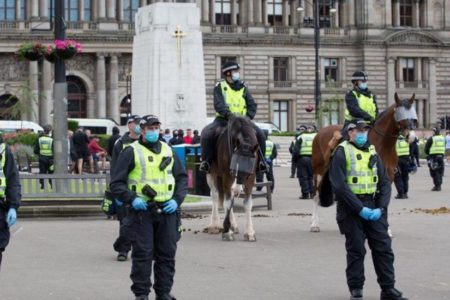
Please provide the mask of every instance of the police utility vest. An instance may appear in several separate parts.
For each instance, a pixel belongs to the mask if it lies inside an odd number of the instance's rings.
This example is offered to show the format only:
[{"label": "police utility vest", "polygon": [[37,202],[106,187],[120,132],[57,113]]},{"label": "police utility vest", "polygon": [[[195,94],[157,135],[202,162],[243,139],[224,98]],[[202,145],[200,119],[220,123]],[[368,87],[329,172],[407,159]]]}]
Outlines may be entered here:
[{"label": "police utility vest", "polygon": [[1,156],[0,163],[0,198],[4,198],[5,197],[6,185],[6,177],[4,173],[4,169],[6,161],[6,155],[5,151],[6,149],[6,145],[3,143],[1,143],[0,146],[0,158]]},{"label": "police utility vest", "polygon": [[346,171],[347,173],[346,182],[353,193],[357,195],[366,194],[373,194],[377,191],[378,176],[377,163],[371,169],[369,166],[370,157],[376,154],[374,146],[370,146],[369,151],[364,151],[357,148],[347,141],[344,141],[338,146],[344,149],[346,160]]},{"label": "police utility vest", "polygon": [[265,153],[265,157],[266,159],[270,159],[272,155],[273,151],[274,143],[272,141],[268,140],[267,139],[265,144],[266,146]]},{"label": "police utility vest", "polygon": [[400,137],[402,138],[397,139],[396,146],[396,150],[397,154],[399,157],[404,156],[409,156],[410,154],[409,144],[404,137]]},{"label": "police utility vest", "polygon": [[[222,80],[219,84],[226,104],[228,105],[230,112],[237,115],[244,116],[247,114],[246,101],[244,97],[245,87],[244,85],[240,90],[233,90],[227,82],[226,80]],[[216,116],[222,116],[218,113],[216,113]]]},{"label": "police utility vest", "polygon": [[312,147],[314,138],[316,135],[316,133],[304,133],[301,135],[302,143],[300,149],[300,156],[305,155],[312,155]]},{"label": "police utility vest", "polygon": [[[359,107],[364,111],[367,113],[374,119],[376,118],[376,107],[373,95],[371,93],[370,97],[367,96],[361,93],[359,93],[355,91],[353,91],[354,96],[357,98]],[[354,119],[355,118],[350,115],[350,112],[346,108],[345,115],[345,119],[346,121],[350,121]]]},{"label": "police utility vest", "polygon": [[45,136],[41,136],[38,141],[39,143],[40,155],[49,157],[53,156],[53,151],[52,146],[53,140],[51,137]]},{"label": "police utility vest", "polygon": [[441,135],[436,135],[432,137],[433,142],[429,152],[430,155],[444,155],[445,153],[445,137]]},{"label": "police utility vest", "polygon": [[[161,152],[157,154],[151,151],[137,141],[128,146],[133,148],[135,168],[128,174],[128,188],[131,190],[136,192],[137,196],[147,201],[153,200],[157,202],[163,202],[172,199],[175,186],[175,179],[172,173],[172,169],[174,162],[172,149],[165,143],[161,143]],[[152,199],[143,194],[142,190],[145,185],[149,185],[156,192],[156,196]],[[170,163],[162,170],[160,169],[161,161],[170,157]]]}]

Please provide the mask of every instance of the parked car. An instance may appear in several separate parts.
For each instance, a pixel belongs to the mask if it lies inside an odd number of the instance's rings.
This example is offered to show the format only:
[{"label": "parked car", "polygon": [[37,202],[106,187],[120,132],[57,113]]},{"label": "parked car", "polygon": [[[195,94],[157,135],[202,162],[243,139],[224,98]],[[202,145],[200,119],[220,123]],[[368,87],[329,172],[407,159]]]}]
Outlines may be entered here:
[{"label": "parked car", "polygon": [[105,134],[112,135],[112,130],[114,126],[120,127],[119,126],[115,121],[114,121],[110,119],[100,119],[78,118],[69,118],[68,120],[74,121],[78,122],[78,125],[83,128],[91,130],[92,135],[93,134]]},{"label": "parked car", "polygon": [[255,123],[260,129],[264,130],[268,130],[269,134],[276,133],[280,133],[281,131],[281,129],[277,126],[272,123],[263,123],[255,122]]},{"label": "parked car", "polygon": [[39,131],[43,132],[43,128],[38,124],[34,122],[30,121],[12,120],[0,120],[0,130],[6,132],[13,132],[21,130],[27,130],[35,132],[33,133],[38,133]]}]

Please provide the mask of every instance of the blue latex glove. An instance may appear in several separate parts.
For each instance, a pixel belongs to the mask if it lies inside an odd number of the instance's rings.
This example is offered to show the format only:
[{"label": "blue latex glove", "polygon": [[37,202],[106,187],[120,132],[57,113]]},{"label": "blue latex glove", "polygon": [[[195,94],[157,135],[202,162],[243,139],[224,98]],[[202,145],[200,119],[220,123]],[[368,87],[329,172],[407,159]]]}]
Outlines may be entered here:
[{"label": "blue latex glove", "polygon": [[163,210],[166,214],[170,214],[175,212],[178,207],[178,206],[177,202],[173,199],[172,199],[168,201],[164,204]]},{"label": "blue latex glove", "polygon": [[375,208],[377,209],[373,209],[370,218],[371,221],[375,221],[379,220],[382,214],[382,212],[380,208]]},{"label": "blue latex glove", "polygon": [[123,204],[123,202],[118,199],[115,199],[115,202],[116,206],[121,207]]},{"label": "blue latex glove", "polygon": [[136,210],[147,210],[147,205],[146,201],[141,198],[137,197],[132,202],[132,207]]},{"label": "blue latex glove", "polygon": [[17,214],[16,209],[12,208],[10,208],[7,214],[7,221],[8,227],[11,227],[16,223],[17,219]]},{"label": "blue latex glove", "polygon": [[370,220],[370,219],[372,215],[372,209],[366,207],[362,207],[364,208],[359,212],[359,216],[364,219],[366,220]]},{"label": "blue latex glove", "polygon": [[266,158],[266,163],[270,165],[272,163],[272,159],[268,158]]}]

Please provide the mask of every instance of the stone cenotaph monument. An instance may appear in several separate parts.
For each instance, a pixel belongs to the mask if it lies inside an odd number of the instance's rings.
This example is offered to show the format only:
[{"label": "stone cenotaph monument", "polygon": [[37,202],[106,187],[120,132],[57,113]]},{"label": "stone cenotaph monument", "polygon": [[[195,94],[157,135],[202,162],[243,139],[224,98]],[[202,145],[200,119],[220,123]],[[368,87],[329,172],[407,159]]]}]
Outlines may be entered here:
[{"label": "stone cenotaph monument", "polygon": [[140,8],[136,15],[135,35],[133,45],[132,80],[132,113],[141,115],[154,114],[159,117],[163,128],[175,129],[180,128],[185,129],[189,128],[201,130],[206,124],[206,103],[203,50],[199,11],[198,7],[192,3],[157,3]]}]

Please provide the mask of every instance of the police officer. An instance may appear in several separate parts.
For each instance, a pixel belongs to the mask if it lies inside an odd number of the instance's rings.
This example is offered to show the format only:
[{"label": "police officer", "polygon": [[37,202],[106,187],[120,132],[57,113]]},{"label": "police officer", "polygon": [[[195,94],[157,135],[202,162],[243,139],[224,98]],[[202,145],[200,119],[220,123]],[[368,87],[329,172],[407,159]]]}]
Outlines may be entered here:
[{"label": "police officer", "polygon": [[[141,129],[139,124],[140,120],[140,115],[133,115],[128,118],[127,122],[127,126],[129,131],[119,138],[114,145],[112,158],[110,162],[111,168],[111,178],[114,172],[114,167],[119,155],[123,149],[139,139]],[[120,224],[119,236],[116,240],[113,245],[114,250],[118,252],[117,259],[119,261],[127,261],[128,253],[131,249],[131,242],[126,235],[125,228],[121,225],[123,225],[123,220],[125,217],[129,208],[128,206],[118,199],[115,201],[117,218]]]},{"label": "police officer", "polygon": [[[269,133],[268,130],[263,130],[266,139],[265,146],[265,159],[267,166],[267,170],[258,172],[257,175],[256,182],[263,182],[264,173],[266,174],[267,180],[272,182],[270,189],[273,194],[274,186],[273,164],[273,160],[277,157],[277,149],[275,145],[268,137]],[[262,190],[262,186],[257,188],[258,191]]]},{"label": "police officer", "polygon": [[391,186],[381,159],[379,159],[374,147],[369,144],[367,137],[369,125],[362,120],[347,125],[349,141],[345,140],[337,147],[333,155],[329,172],[331,184],[337,199],[337,221],[340,231],[346,237],[347,265],[346,274],[347,282],[351,295],[351,299],[363,299],[364,271],[365,241],[367,237],[372,254],[374,265],[381,291],[381,300],[394,300],[405,299],[399,291],[394,287],[395,279],[393,263],[394,259],[394,254],[391,247],[391,239],[388,234],[387,211],[391,194]]},{"label": "police officer", "polygon": [[291,142],[289,149],[289,151],[291,155],[291,173],[290,178],[294,178],[295,176],[296,171],[297,167],[297,162],[295,158],[296,155],[294,155],[294,149],[296,142],[298,138],[302,133],[306,131],[306,127],[305,125],[301,125],[297,128],[294,139]]},{"label": "police officer", "polygon": [[[51,125],[45,125],[43,129],[44,129],[44,134],[38,138],[38,141],[34,149],[34,153],[39,156],[39,174],[53,174],[54,169],[53,150],[53,138],[49,136],[52,129]],[[44,189],[44,180],[40,178],[41,189]],[[49,182],[51,187],[52,184],[51,179]]]},{"label": "police officer", "polygon": [[8,146],[4,143],[2,138],[0,136],[0,163],[2,172],[0,172],[0,269],[1,271],[2,254],[10,241],[10,233],[9,229],[17,222],[17,211],[20,205],[21,195],[21,188],[19,180],[19,174],[12,154]]},{"label": "police officer", "polygon": [[131,205],[131,209],[124,221],[127,233],[132,243],[132,268],[130,277],[133,283],[131,289],[137,299],[142,300],[147,299],[152,285],[150,279],[152,268],[152,262],[154,262],[154,288],[157,300],[166,300],[175,299],[170,293],[175,272],[175,255],[181,228],[178,209],[187,194],[187,175],[178,158],[167,144],[159,140],[160,122],[156,116],[150,115],[142,117],[140,124],[142,133],[139,140],[127,147],[120,153],[115,165],[110,185],[111,192],[119,199],[125,203]]},{"label": "police officer", "polygon": [[[214,108],[216,112],[216,116],[215,120],[204,128],[201,134],[202,162],[199,169],[205,172],[209,172],[214,156],[214,149],[216,141],[216,131],[218,127],[225,127],[229,118],[233,115],[245,116],[252,120],[255,116],[257,111],[257,105],[251,94],[247,85],[240,78],[239,72],[240,68],[239,64],[235,62],[227,62],[222,69],[222,74],[226,77],[215,85],[214,92]],[[261,151],[262,156],[265,151],[265,140],[264,135],[261,129],[254,125],[256,135]],[[265,165],[264,163],[260,163],[259,170],[263,170]]]},{"label": "police officer", "polygon": [[312,162],[311,158],[312,154],[312,146],[314,138],[316,134],[313,131],[313,127],[309,125],[307,128],[306,132],[300,135],[297,140],[293,151],[295,159],[297,162],[297,175],[301,189],[301,194],[300,199],[312,199],[314,191],[313,182],[313,177]]},{"label": "police officer", "polygon": [[396,199],[408,199],[409,178],[410,156],[410,149],[408,141],[406,137],[400,134],[396,143],[396,150],[398,158],[398,163],[395,175],[394,181],[397,191]]},{"label": "police officer", "polygon": [[432,129],[435,134],[427,140],[424,151],[427,155],[427,159],[430,171],[430,174],[433,179],[434,186],[431,191],[441,191],[442,180],[444,173],[445,138],[444,136],[440,134],[440,129],[436,127]]}]

